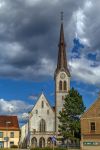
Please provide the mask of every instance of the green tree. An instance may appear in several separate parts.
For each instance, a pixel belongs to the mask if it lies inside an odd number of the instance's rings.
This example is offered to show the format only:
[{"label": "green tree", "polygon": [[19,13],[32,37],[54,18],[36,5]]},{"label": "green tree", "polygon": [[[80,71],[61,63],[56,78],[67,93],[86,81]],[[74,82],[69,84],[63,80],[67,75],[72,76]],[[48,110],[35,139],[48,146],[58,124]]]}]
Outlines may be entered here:
[{"label": "green tree", "polygon": [[60,112],[59,119],[60,123],[59,128],[60,133],[63,135],[64,139],[74,139],[79,138],[80,132],[80,117],[83,112],[84,112],[85,108],[82,98],[82,97],[79,93],[78,91],[73,88],[69,91],[69,92],[68,96],[67,94],[64,101],[63,110],[64,111]]}]

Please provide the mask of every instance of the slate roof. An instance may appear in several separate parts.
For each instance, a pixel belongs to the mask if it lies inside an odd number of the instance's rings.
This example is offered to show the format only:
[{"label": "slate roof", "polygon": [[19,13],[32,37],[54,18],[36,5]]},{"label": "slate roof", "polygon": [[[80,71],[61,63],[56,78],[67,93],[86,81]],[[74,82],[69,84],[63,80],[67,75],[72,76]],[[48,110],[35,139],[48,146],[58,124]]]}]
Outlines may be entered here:
[{"label": "slate roof", "polygon": [[57,67],[55,73],[55,75],[59,73],[59,71],[65,71],[69,77],[71,76],[68,68],[67,63],[66,52],[65,47],[64,34],[63,23],[61,23],[60,36],[59,43],[58,47],[59,46],[58,58]]}]

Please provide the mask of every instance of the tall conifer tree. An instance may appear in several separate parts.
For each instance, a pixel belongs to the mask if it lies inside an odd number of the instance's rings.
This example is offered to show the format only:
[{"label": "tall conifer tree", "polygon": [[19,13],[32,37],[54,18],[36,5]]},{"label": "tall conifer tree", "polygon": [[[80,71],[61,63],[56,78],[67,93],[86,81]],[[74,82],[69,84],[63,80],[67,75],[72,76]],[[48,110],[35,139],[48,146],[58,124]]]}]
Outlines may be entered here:
[{"label": "tall conifer tree", "polygon": [[80,132],[80,117],[83,112],[84,112],[85,108],[82,98],[82,97],[79,93],[78,91],[73,88],[69,91],[69,93],[65,98],[64,107],[62,112],[60,112],[59,121],[60,121],[59,130],[61,134],[62,136],[63,134],[64,139],[72,139],[79,138]]}]

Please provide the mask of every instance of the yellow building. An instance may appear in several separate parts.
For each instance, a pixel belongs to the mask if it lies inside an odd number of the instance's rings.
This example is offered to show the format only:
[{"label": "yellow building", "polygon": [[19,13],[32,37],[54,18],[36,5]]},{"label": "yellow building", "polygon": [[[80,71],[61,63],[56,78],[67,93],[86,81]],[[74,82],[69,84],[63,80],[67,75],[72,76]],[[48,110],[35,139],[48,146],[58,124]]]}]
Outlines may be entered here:
[{"label": "yellow building", "polygon": [[89,109],[82,115],[81,120],[81,149],[84,150],[100,150],[100,96]]},{"label": "yellow building", "polygon": [[12,146],[13,145],[17,145],[18,147],[19,142],[20,130],[18,122],[17,116],[6,116],[2,115],[1,117],[0,115],[0,149],[1,147],[5,148],[8,148]]}]

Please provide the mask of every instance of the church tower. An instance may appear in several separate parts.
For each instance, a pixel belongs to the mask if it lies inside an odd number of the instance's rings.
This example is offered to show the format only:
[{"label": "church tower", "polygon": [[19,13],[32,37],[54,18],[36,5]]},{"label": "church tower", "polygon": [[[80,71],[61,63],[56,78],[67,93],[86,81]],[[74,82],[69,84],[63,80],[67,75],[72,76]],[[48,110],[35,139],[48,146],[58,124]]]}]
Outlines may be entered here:
[{"label": "church tower", "polygon": [[68,69],[66,54],[65,45],[64,34],[63,23],[63,19],[61,19],[61,22],[60,35],[58,47],[59,47],[58,56],[57,67],[55,71],[55,78],[54,76],[55,80],[55,106],[56,110],[55,119],[55,126],[56,134],[60,133],[58,132],[59,118],[58,120],[59,112],[62,111],[63,111],[64,98],[68,93],[68,92],[70,89],[70,73]]}]

